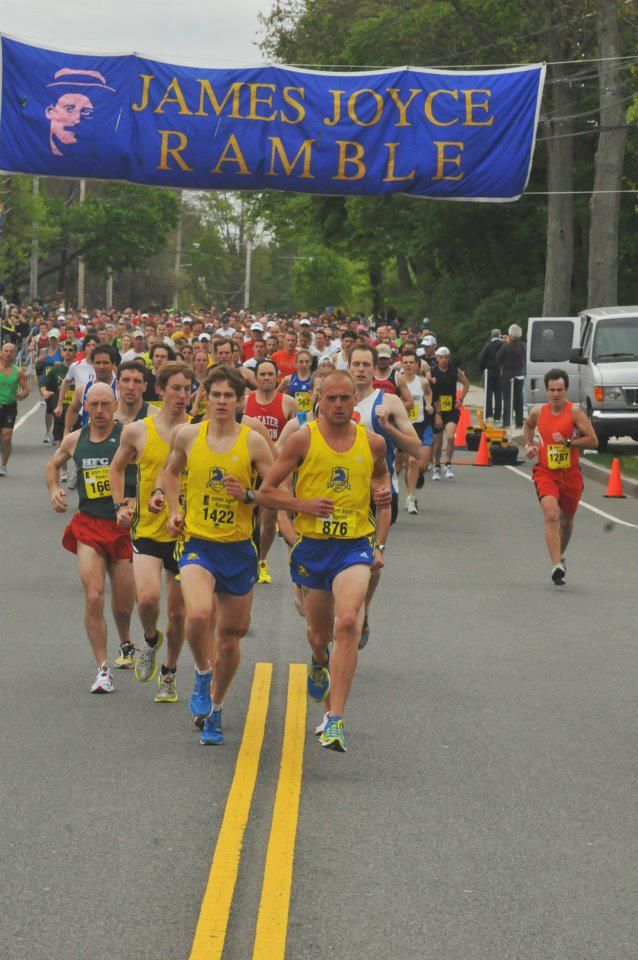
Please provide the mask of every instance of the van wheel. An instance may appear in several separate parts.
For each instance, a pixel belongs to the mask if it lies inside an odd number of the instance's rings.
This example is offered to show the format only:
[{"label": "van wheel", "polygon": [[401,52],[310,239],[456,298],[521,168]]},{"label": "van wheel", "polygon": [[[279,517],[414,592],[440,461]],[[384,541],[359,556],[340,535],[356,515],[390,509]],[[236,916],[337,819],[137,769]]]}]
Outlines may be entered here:
[{"label": "van wheel", "polygon": [[598,440],[598,449],[600,453],[606,453],[608,449],[609,437],[604,434],[597,434]]}]

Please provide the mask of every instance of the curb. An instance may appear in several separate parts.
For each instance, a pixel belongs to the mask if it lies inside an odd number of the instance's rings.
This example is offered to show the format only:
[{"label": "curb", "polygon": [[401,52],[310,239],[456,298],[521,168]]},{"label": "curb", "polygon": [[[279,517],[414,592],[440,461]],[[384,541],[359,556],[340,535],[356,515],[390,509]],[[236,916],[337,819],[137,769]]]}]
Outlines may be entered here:
[{"label": "curb", "polygon": [[[610,470],[604,467],[599,466],[589,461],[585,456],[579,457],[579,464],[583,475],[600,483],[607,484],[610,476]],[[638,498],[638,481],[622,477],[623,490],[628,497]]]}]

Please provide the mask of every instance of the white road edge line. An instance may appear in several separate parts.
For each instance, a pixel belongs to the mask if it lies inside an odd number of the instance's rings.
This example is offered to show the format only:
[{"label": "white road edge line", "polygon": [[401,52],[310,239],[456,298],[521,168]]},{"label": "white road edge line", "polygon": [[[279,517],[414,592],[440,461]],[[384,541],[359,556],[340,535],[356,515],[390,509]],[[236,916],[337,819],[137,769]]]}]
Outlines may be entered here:
[{"label": "white road edge line", "polygon": [[[621,519],[603,511],[596,507],[581,500],[580,505],[603,517],[620,525],[631,528],[638,529],[638,525]],[[521,470],[513,466],[505,465],[507,469],[522,477],[530,482],[533,482],[533,478]]]},{"label": "white road edge line", "polygon": [[14,432],[37,410],[41,407],[39,400],[29,411],[18,419],[14,427]]}]

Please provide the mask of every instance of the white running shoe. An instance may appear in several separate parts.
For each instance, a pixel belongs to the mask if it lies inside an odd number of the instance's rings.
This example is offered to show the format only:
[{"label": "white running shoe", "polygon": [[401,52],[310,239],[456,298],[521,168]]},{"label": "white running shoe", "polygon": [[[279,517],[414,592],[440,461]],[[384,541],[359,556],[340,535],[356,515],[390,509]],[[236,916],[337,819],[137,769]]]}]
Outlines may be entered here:
[{"label": "white running shoe", "polygon": [[60,483],[66,483],[68,478],[67,477],[67,472],[65,471],[61,471],[60,474],[59,479]]},{"label": "white running shoe", "polygon": [[432,481],[440,481],[441,477],[440,466],[433,466],[432,471]]},{"label": "white running shoe", "polygon": [[447,479],[453,479],[454,477],[454,473],[452,469],[451,465],[447,464],[446,466],[445,464],[444,478]]},{"label": "white running shoe", "polygon": [[76,470],[75,465],[72,460],[71,463],[74,465],[68,469],[68,475],[67,486],[69,490],[75,490],[77,486],[77,468]]},{"label": "white running shoe", "polygon": [[98,671],[96,679],[91,688],[91,694],[104,694],[113,692],[113,677],[107,664],[103,664]]},{"label": "white running shoe", "polygon": [[418,514],[417,504],[416,497],[408,495],[406,498],[406,503],[405,508],[408,513],[414,515]]},{"label": "white running shoe", "polygon": [[0,476],[7,476],[7,467],[4,465],[0,465]]},{"label": "white running shoe", "polygon": [[320,736],[323,732],[325,728],[329,718],[329,713],[326,711],[323,715],[322,719],[315,729],[315,735]]}]

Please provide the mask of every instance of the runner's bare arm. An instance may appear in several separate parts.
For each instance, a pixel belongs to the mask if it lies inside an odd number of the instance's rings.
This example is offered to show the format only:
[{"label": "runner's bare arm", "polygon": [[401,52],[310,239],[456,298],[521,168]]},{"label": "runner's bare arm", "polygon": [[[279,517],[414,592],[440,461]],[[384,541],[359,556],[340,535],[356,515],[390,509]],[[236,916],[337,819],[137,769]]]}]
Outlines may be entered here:
[{"label": "runner's bare arm", "polygon": [[523,431],[524,435],[525,450],[526,456],[530,459],[537,455],[538,449],[534,442],[534,438],[539,418],[541,406],[536,405],[531,410],[525,422]]},{"label": "runner's bare arm", "polygon": [[18,367],[18,382],[21,389],[17,394],[17,400],[23,400],[27,398],[29,394],[30,390],[27,376],[24,370]]},{"label": "runner's bare arm", "polygon": [[[256,432],[251,432],[248,436],[247,442],[251,463],[257,470],[259,476],[263,479],[274,461],[273,453],[263,437]],[[226,492],[239,501],[245,501],[247,491],[235,476],[229,475],[224,477],[223,483]]]},{"label": "runner's bare arm", "polygon": [[70,433],[75,422],[81,410],[82,404],[83,387],[80,385],[76,385],[72,402],[68,406],[65,416],[64,432],[64,436]]},{"label": "runner's bare arm", "polygon": [[275,445],[276,455],[277,457],[279,455],[279,451],[282,450],[287,440],[292,434],[297,432],[301,429],[301,425],[296,417],[295,419],[288,421],[285,425]]},{"label": "runner's bare arm", "polygon": [[255,376],[253,370],[247,367],[242,367],[242,375],[244,379],[249,386],[252,390],[256,390],[257,384]]},{"label": "runner's bare arm", "polygon": [[46,464],[45,477],[47,488],[50,494],[51,505],[56,512],[63,513],[69,508],[66,502],[66,492],[59,486],[58,472],[74,454],[79,436],[79,430],[65,436],[59,447]]},{"label": "runner's bare arm", "polygon": [[461,403],[463,402],[469,391],[471,385],[469,380],[463,371],[459,368],[457,372],[458,380],[462,385],[463,390],[462,395],[460,402]]},{"label": "runner's bare arm", "polygon": [[[389,532],[391,521],[391,500],[384,505],[376,499],[377,491],[390,490],[390,477],[385,457],[386,451],[386,444],[381,437],[375,436],[370,445],[374,460],[374,468],[371,480],[371,488],[375,497],[376,508],[375,513],[375,522],[376,526],[375,537],[378,544],[385,544]],[[373,569],[379,569],[383,567],[383,553],[375,549],[375,557]]]},{"label": "runner's bare arm", "polygon": [[277,389],[278,392],[285,394],[288,388],[290,381],[291,377],[292,376],[288,375],[283,378]]},{"label": "runner's bare arm", "polygon": [[61,416],[63,409],[64,399],[66,392],[69,387],[69,384],[73,382],[68,375],[62,380],[59,389],[57,407],[54,412],[57,417]]},{"label": "runner's bare arm", "polygon": [[572,414],[575,427],[580,432],[580,437],[574,437],[571,441],[571,445],[580,449],[594,449],[598,448],[598,439],[591,423],[584,411],[580,407],[572,406]]},{"label": "runner's bare arm", "polygon": [[329,516],[333,509],[333,500],[324,499],[302,500],[295,497],[290,493],[280,489],[280,485],[295,471],[307,454],[310,444],[310,434],[308,430],[301,430],[291,436],[286,443],[277,460],[268,472],[256,497],[258,504],[278,510],[283,510],[306,513],[316,516]]},{"label": "runner's bare arm", "polygon": [[[122,431],[118,448],[110,467],[109,479],[112,498],[115,503],[124,501],[125,477],[125,468],[136,460],[142,439],[142,432],[147,431],[142,421],[137,421],[125,426]],[[128,525],[130,525],[130,507],[126,506],[121,508],[117,511],[118,523],[120,518],[120,511],[127,512]]]},{"label": "runner's bare arm", "polygon": [[409,420],[408,415],[402,401],[396,396],[386,395],[382,403],[377,409],[376,414],[380,424],[392,438],[400,450],[416,458],[420,456],[421,448],[421,441]]},{"label": "runner's bare arm", "polygon": [[415,402],[410,392],[405,378],[402,374],[398,374],[396,381],[400,397],[404,405],[406,410],[410,410],[414,406]]},{"label": "runner's bare arm", "polygon": [[276,446],[269,432],[262,422],[255,418],[244,415],[242,419],[242,423],[248,426],[266,440],[274,458],[276,455]]},{"label": "runner's bare arm", "polygon": [[297,404],[293,397],[288,396],[284,396],[282,402],[282,409],[287,421],[289,421],[296,417],[298,410]]},{"label": "runner's bare arm", "polygon": [[189,438],[193,434],[186,430],[179,430],[174,437],[174,446],[163,469],[163,477],[164,491],[169,513],[168,530],[171,535],[178,535],[183,528],[184,519],[181,511],[179,502],[181,483],[181,475],[187,461],[187,446]]},{"label": "runner's bare arm", "polygon": [[434,411],[432,387],[428,378],[422,375],[421,380],[424,393],[424,406],[427,413],[432,414]]}]

